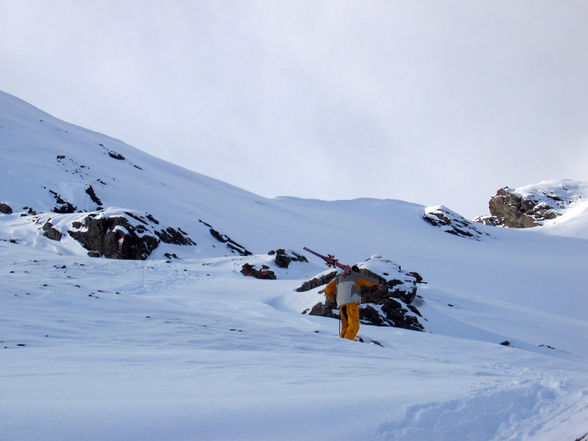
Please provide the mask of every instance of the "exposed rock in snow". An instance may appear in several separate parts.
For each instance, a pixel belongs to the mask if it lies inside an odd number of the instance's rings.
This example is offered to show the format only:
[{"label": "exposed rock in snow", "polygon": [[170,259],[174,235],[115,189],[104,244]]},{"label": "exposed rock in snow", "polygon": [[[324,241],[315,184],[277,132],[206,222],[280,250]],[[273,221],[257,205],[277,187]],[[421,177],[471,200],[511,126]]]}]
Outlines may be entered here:
[{"label": "exposed rock in snow", "polygon": [[77,240],[89,251],[89,255],[96,257],[103,256],[110,258],[145,260],[161,242],[182,245],[197,245],[182,230],[170,227],[159,229],[155,227],[159,222],[148,214],[144,216],[127,211],[117,215],[108,215],[96,212],[85,214],[82,218],[72,222],[72,228],[67,232]]},{"label": "exposed rock in snow", "polygon": [[214,238],[220,242],[225,244],[233,253],[237,253],[243,256],[248,256],[253,254],[245,248],[245,247],[231,239],[228,235],[221,233],[215,229],[209,224],[203,221],[204,220],[199,220],[199,222],[208,227],[210,233]]},{"label": "exposed rock in snow", "polygon": [[53,227],[53,224],[49,221],[47,221],[43,226],[44,235],[51,240],[60,241],[62,237],[62,233]]},{"label": "exposed rock in snow", "polygon": [[274,272],[270,270],[267,265],[262,265],[261,269],[256,269],[255,266],[249,263],[246,263],[242,265],[241,273],[246,276],[250,276],[254,277],[258,279],[265,279],[274,280],[277,278]]},{"label": "exposed rock in snow", "polygon": [[94,203],[95,202],[98,206],[102,206],[102,202],[96,194],[94,189],[91,184],[85,191],[90,197]]},{"label": "exposed rock in snow", "polygon": [[442,206],[431,206],[425,208],[424,220],[435,226],[439,227],[446,232],[461,237],[478,240],[485,236],[489,236],[489,234],[481,231],[475,224],[467,220],[457,213],[441,205]]},{"label": "exposed rock in snow", "polygon": [[52,190],[48,190],[53,196],[55,198],[56,204],[52,211],[56,213],[74,213],[77,209],[77,207],[71,203],[63,199],[60,194]]},{"label": "exposed rock in snow", "polygon": [[13,211],[11,207],[5,203],[0,203],[0,213],[5,214],[12,214]]},{"label": "exposed rock in snow", "polygon": [[295,290],[299,292],[304,292],[309,291],[320,286],[328,284],[332,280],[334,279],[338,272],[334,270],[333,271],[329,271],[321,274],[310,280],[304,282],[301,286]]},{"label": "exposed rock in snow", "polygon": [[276,250],[271,250],[268,254],[273,256],[275,255],[274,263],[281,268],[288,268],[289,264],[294,261],[301,262],[309,262],[304,256],[297,253],[291,250],[286,251],[285,249],[278,249]]},{"label": "exposed rock in snow", "polygon": [[481,216],[474,220],[488,225],[498,225],[515,228],[528,228],[542,225],[548,220],[554,219],[562,215],[569,209],[580,203],[586,202],[588,191],[588,184],[570,180],[554,180],[542,182],[538,184],[515,188],[506,187],[499,189],[489,202],[489,209],[492,216]]}]

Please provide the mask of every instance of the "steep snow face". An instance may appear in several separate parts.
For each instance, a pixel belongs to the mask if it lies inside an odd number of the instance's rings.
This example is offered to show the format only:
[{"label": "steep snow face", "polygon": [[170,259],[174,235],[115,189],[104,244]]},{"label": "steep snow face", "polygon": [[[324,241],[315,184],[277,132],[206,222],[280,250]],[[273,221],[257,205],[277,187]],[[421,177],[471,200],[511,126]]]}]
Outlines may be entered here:
[{"label": "steep snow face", "polygon": [[[60,242],[50,241],[39,234],[40,220],[30,216],[22,220],[19,215],[32,210],[66,231],[71,219],[68,212],[84,212],[101,210],[136,210],[152,216],[166,225],[182,229],[198,246],[172,250],[181,257],[225,256],[232,251],[210,234],[211,228],[239,243],[246,249],[257,254],[284,247],[299,249],[308,244],[335,252],[344,260],[357,261],[367,257],[362,248],[370,249],[367,255],[384,252],[390,248],[397,250],[418,248],[427,249],[436,241],[441,232],[423,222],[423,206],[399,201],[362,199],[354,201],[308,201],[291,198],[266,199],[229,185],[162,161],[114,139],[61,121],[5,93],[0,93],[0,144],[3,154],[0,177],[0,201],[9,205],[14,212],[5,233],[10,238],[66,253],[86,253],[83,249],[71,245],[65,240]],[[156,254],[160,255],[171,248],[162,246]],[[451,243],[451,238],[440,238],[447,243]]]},{"label": "steep snow face", "polygon": [[0,143],[3,152],[2,171],[0,175],[0,201],[9,205],[17,215],[26,207],[40,213],[61,211],[78,212],[92,211],[104,207],[111,207],[144,211],[173,225],[190,227],[194,240],[203,243],[199,250],[214,253],[208,229],[197,221],[201,218],[219,228],[215,222],[254,204],[259,198],[243,190],[170,164],[148,155],[119,141],[61,121],[9,95],[0,92]]}]

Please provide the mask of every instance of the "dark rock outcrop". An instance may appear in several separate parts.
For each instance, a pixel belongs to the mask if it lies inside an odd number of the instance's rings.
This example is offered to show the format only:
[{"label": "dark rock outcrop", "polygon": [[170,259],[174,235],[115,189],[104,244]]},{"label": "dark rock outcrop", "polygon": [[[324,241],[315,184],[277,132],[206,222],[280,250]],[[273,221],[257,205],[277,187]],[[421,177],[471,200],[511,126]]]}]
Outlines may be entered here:
[{"label": "dark rock outcrop", "polygon": [[274,262],[278,267],[283,268],[288,268],[289,264],[294,261],[299,262],[308,262],[305,256],[299,254],[293,251],[289,250],[287,253],[285,249],[277,249],[276,251],[272,250],[267,254],[275,256]]},{"label": "dark rock outcrop", "polygon": [[5,214],[12,214],[13,212],[12,208],[8,205],[5,203],[0,203],[0,213]]},{"label": "dark rock outcrop", "polygon": [[108,216],[96,213],[91,213],[85,216],[82,221],[72,223],[73,229],[67,232],[77,240],[89,251],[89,255],[95,257],[103,256],[110,258],[144,260],[158,247],[161,242],[180,245],[197,245],[182,230],[169,227],[162,229],[155,227],[160,224],[150,215],[145,216],[135,213],[125,212],[124,215]]},{"label": "dark rock outcrop", "polygon": [[99,206],[103,205],[102,204],[102,202],[98,197],[95,192],[94,188],[90,185],[85,191],[90,197],[93,202]]},{"label": "dark rock outcrop", "polygon": [[481,231],[474,223],[467,220],[455,212],[443,206],[438,206],[436,207],[426,207],[423,219],[434,226],[441,228],[443,231],[456,236],[479,241],[482,238],[490,234]]},{"label": "dark rock outcrop", "polygon": [[200,219],[199,218],[199,222],[209,228],[209,232],[214,238],[220,242],[225,244],[230,251],[234,253],[237,253],[243,256],[249,256],[253,254],[243,246],[233,240],[227,235],[221,233],[215,229],[209,224]]},{"label": "dark rock outcrop", "polygon": [[155,235],[163,242],[166,243],[180,245],[197,245],[181,228],[176,229],[171,227],[168,227],[162,230],[154,230]]},{"label": "dark rock outcrop", "polygon": [[48,221],[42,226],[44,236],[52,240],[59,241],[60,241],[62,237],[62,233],[53,227],[53,224],[49,221]]},{"label": "dark rock outcrop", "polygon": [[270,270],[267,265],[262,265],[261,269],[256,269],[255,266],[248,263],[246,263],[242,266],[241,273],[246,276],[251,276],[258,279],[264,279],[275,280],[276,276],[274,272]]},{"label": "dark rock outcrop", "polygon": [[555,218],[557,216],[549,210],[552,208],[545,204],[538,204],[538,201],[526,198],[510,192],[507,187],[498,190],[496,195],[492,197],[489,203],[489,208],[494,224],[514,228],[528,228],[538,226],[542,220]]},{"label": "dark rock outcrop", "polygon": [[145,229],[140,226],[133,225],[124,216],[104,217],[89,215],[82,222],[74,223],[73,227],[78,229],[69,231],[70,235],[81,243],[89,252],[90,256],[104,256],[108,258],[145,260],[158,245],[159,241],[156,237],[145,234]]},{"label": "dark rock outcrop", "polygon": [[513,228],[529,228],[541,225],[547,220],[554,219],[564,213],[566,209],[577,203],[582,201],[584,192],[581,188],[587,184],[569,180],[547,181],[539,184],[517,188],[504,187],[498,190],[495,196],[490,199],[489,204],[490,216],[479,216],[473,221],[495,226],[503,226]]},{"label": "dark rock outcrop", "polygon": [[[336,277],[338,271],[332,271],[325,274],[316,277],[310,280],[304,282],[300,287],[295,290],[298,292],[302,292],[309,291],[313,289],[327,284]],[[316,314],[319,315],[321,314]]]},{"label": "dark rock outcrop", "polygon": [[109,151],[108,150],[108,155],[112,158],[118,160],[125,160],[125,157],[121,154],[115,151],[111,151],[113,150]]},{"label": "dark rock outcrop", "polygon": [[77,207],[71,203],[65,200],[56,192],[52,190],[48,190],[52,194],[56,201],[56,205],[52,210],[53,212],[63,214],[74,213],[77,209]]}]

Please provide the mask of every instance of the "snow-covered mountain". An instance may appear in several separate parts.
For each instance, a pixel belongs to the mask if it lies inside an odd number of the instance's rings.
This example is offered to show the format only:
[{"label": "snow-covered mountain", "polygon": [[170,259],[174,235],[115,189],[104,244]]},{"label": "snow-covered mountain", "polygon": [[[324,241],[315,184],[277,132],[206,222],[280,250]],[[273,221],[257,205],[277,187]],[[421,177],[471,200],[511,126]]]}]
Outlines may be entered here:
[{"label": "snow-covered mountain", "polygon": [[[120,141],[66,123],[0,91],[0,259],[4,274],[0,291],[0,411],[3,416],[0,439],[177,440],[213,439],[542,440],[576,440],[588,433],[587,252],[586,183],[557,181],[577,193],[573,203],[565,203],[558,217],[534,229],[514,230],[473,223],[444,206],[428,207],[402,201],[364,199],[332,202],[291,198],[267,199],[152,157]],[[328,272],[320,260],[303,252],[305,245],[378,274],[392,287],[407,286],[396,293],[394,314],[384,315],[393,300],[372,306],[390,324],[400,309],[421,324],[425,332],[363,324],[359,334],[368,344],[339,340],[336,319],[305,314],[322,301],[321,284]],[[275,281],[242,276],[244,264],[275,274]],[[565,200],[569,192],[548,194]],[[135,258],[140,260],[107,259],[102,256]],[[282,266],[276,256],[290,261]]]}]

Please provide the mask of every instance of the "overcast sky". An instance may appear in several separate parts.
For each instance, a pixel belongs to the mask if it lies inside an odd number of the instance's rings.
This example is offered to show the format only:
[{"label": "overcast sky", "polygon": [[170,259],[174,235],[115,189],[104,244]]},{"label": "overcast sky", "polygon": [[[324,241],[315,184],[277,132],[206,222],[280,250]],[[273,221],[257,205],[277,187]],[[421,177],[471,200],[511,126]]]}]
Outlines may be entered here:
[{"label": "overcast sky", "polygon": [[500,187],[525,185],[548,179],[568,178],[588,181],[588,0],[393,1],[293,1],[0,0],[0,88],[62,119],[117,138],[161,158],[268,197],[283,195],[322,199],[391,198],[429,205],[443,204],[468,217],[487,213],[488,198]]}]

